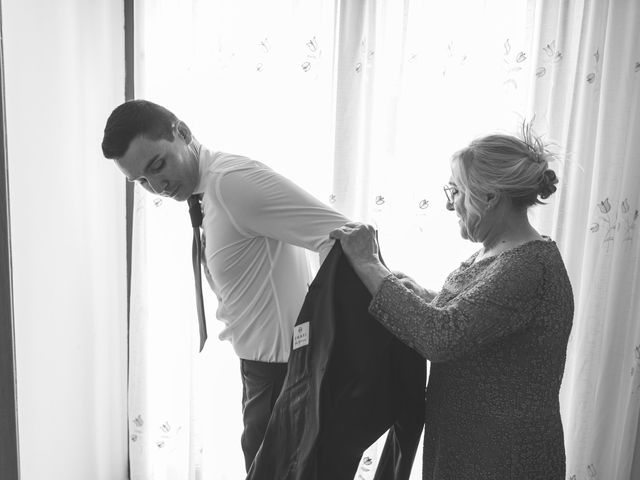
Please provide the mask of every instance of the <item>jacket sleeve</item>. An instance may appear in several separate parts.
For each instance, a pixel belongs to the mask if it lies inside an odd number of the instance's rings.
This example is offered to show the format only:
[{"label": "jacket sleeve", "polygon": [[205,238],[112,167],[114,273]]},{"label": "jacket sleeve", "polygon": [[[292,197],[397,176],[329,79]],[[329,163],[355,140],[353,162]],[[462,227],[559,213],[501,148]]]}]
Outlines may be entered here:
[{"label": "jacket sleeve", "polygon": [[533,316],[533,310],[542,297],[543,265],[534,257],[513,256],[506,254],[495,260],[482,276],[465,288],[442,308],[424,300],[406,288],[392,275],[387,276],[373,298],[369,308],[371,314],[403,342],[426,358],[434,362],[445,361],[460,357],[479,349],[526,326]]}]

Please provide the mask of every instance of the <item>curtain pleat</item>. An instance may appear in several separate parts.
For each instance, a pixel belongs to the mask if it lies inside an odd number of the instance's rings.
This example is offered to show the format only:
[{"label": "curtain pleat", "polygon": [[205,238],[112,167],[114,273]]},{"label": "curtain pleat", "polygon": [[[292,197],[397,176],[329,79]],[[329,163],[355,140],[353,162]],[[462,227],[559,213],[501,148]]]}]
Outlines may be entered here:
[{"label": "curtain pleat", "polygon": [[[555,145],[559,159],[551,165],[561,179],[557,193],[530,214],[535,225],[559,244],[574,288],[576,310],[561,396],[569,479],[625,479],[630,478],[640,404],[640,219],[640,144],[639,125],[640,43],[640,5],[629,1],[457,0],[448,2],[382,1],[265,2],[256,0],[147,0],[137,3],[137,89],[141,97],[164,104],[189,124],[196,137],[212,148],[251,156],[268,164],[353,219],[377,224],[386,263],[436,290],[449,272],[479,247],[461,239],[455,219],[446,209],[442,185],[449,181],[449,156],[477,136],[497,132],[515,133],[523,120],[533,120],[534,130]],[[132,479],[221,479],[242,477],[239,367],[230,347],[212,338],[199,356],[189,268],[190,232],[185,208],[152,199],[137,190],[132,309],[130,412]],[[373,445],[358,474],[370,479],[379,448]],[[206,294],[209,328],[216,327],[214,297]],[[420,478],[418,458],[414,476]]]}]

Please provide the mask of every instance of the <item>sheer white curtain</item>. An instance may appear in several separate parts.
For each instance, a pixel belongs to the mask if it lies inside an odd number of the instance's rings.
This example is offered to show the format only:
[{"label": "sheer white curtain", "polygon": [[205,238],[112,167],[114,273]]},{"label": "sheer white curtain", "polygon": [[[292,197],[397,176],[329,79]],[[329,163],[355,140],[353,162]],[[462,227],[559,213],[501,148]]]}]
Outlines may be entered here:
[{"label": "sheer white curtain", "polygon": [[[214,149],[252,156],[288,176],[322,199],[329,200],[332,158],[332,80],[334,3],[330,2],[300,2],[147,0],[136,2],[136,95],[165,105],[186,122],[200,141]],[[204,295],[210,337],[202,353],[197,354],[197,334],[192,275],[190,268],[191,231],[185,204],[156,199],[137,189],[135,207],[130,356],[130,443],[133,480],[244,479],[244,462],[240,445],[242,425],[239,363],[229,344],[216,340],[221,324],[215,320],[215,295]]]},{"label": "sheer white curtain", "polygon": [[[567,447],[569,478],[629,478],[640,398],[639,251],[637,235],[639,168],[638,114],[640,67],[638,4],[622,0],[547,2],[530,0],[374,1],[145,0],[136,4],[137,95],[166,105],[188,123],[197,137],[211,148],[252,156],[272,166],[354,219],[377,223],[385,261],[394,269],[404,270],[432,289],[477,247],[460,239],[455,220],[444,208],[443,186],[449,179],[449,155],[476,136],[497,131],[514,132],[522,120],[535,117],[536,131],[557,142],[562,161],[553,166],[560,177],[560,187],[548,206],[538,208],[532,216],[542,232],[555,238],[563,252],[575,290],[576,314],[561,399]],[[130,401],[132,478],[137,479],[242,479],[239,366],[229,346],[215,340],[215,304],[207,307],[211,337],[202,354],[196,354],[196,326],[189,258],[190,232],[185,205],[157,201],[137,192],[134,243]],[[370,479],[371,465],[362,465],[359,475]],[[366,453],[375,465],[375,447]]]},{"label": "sheer white curtain", "polygon": [[558,240],[573,283],[576,311],[561,396],[568,458],[567,473],[569,479],[637,479],[640,471],[631,476],[640,401],[640,210],[640,98],[640,2],[612,0],[598,2],[585,1],[549,3],[536,11],[537,37],[534,47],[539,68],[555,67],[533,83],[532,105],[541,125],[558,139],[566,159],[560,174],[565,186],[540,218],[540,224]]}]

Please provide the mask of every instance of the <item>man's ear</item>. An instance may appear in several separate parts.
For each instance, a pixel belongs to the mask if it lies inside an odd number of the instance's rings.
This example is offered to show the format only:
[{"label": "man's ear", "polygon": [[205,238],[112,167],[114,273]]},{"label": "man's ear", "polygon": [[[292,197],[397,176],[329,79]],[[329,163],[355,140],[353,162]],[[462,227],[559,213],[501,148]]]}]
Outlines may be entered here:
[{"label": "man's ear", "polygon": [[192,139],[192,135],[190,130],[188,126],[184,122],[179,120],[176,124],[176,129],[177,133],[180,137],[184,139],[185,143],[190,144]]}]

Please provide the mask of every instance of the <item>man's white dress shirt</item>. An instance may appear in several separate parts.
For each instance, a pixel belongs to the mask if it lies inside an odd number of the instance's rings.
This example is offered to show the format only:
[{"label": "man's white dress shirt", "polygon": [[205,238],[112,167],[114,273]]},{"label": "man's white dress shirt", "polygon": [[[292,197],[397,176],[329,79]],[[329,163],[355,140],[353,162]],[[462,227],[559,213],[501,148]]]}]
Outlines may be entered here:
[{"label": "man's white dress shirt", "polygon": [[207,278],[218,299],[217,318],[226,325],[219,339],[230,340],[238,356],[243,359],[270,362],[287,362],[290,352],[293,327],[300,310],[312,276],[304,249],[319,252],[322,262],[334,243],[328,236],[331,230],[348,222],[347,218],[260,162],[241,156],[212,151],[203,146],[200,152],[199,183],[194,193],[202,193],[203,225]]}]

